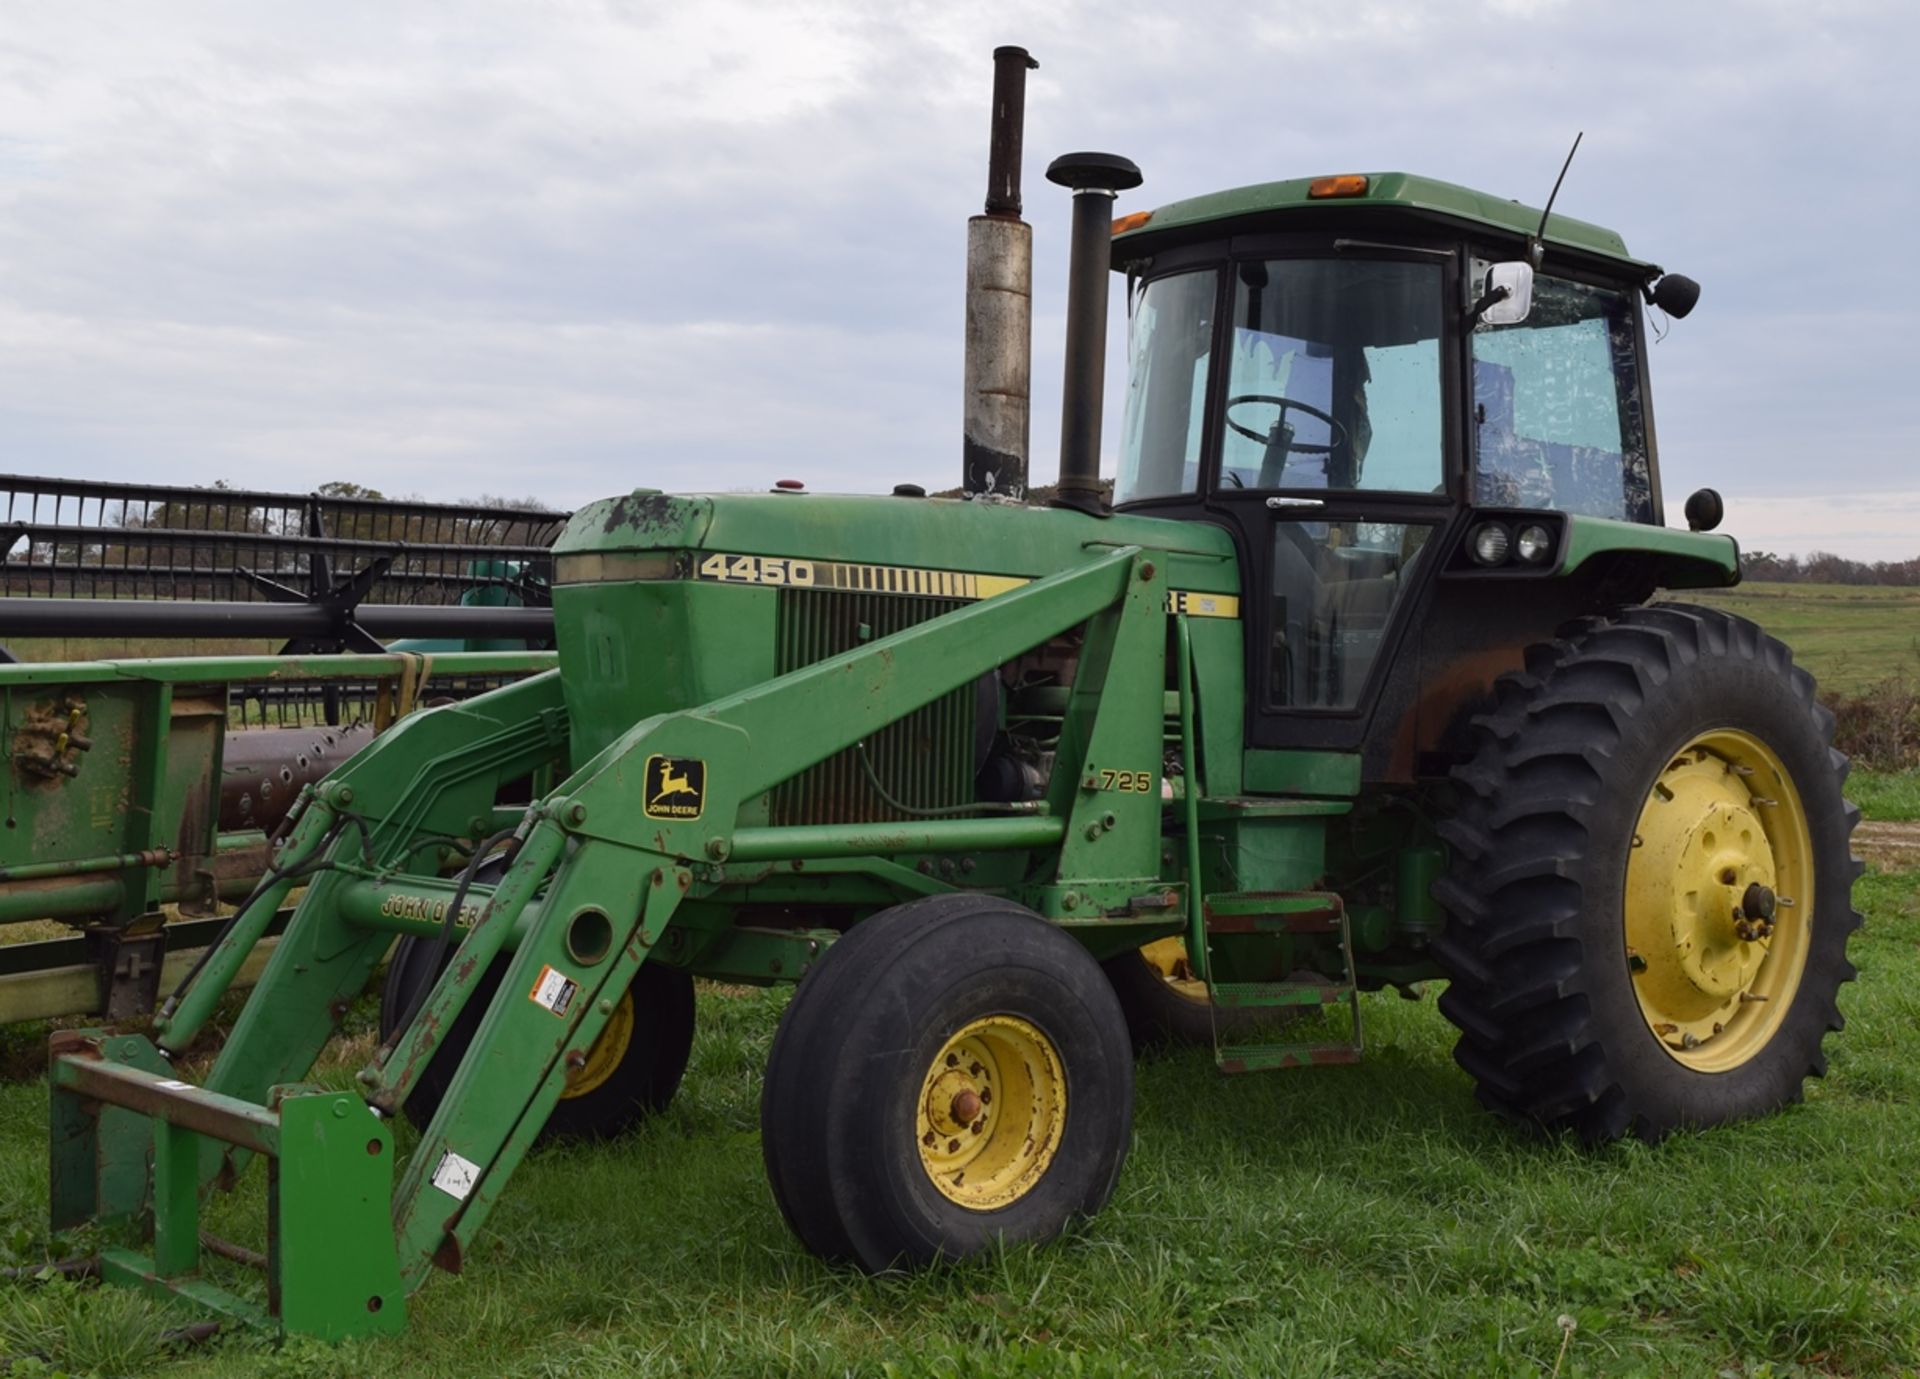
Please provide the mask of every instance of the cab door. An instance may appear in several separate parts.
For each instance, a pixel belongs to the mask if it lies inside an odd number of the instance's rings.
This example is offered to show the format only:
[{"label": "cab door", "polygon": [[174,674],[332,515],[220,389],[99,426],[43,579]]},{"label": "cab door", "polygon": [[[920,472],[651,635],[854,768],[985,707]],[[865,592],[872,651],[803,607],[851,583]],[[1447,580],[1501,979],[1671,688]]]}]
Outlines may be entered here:
[{"label": "cab door", "polygon": [[1253,745],[1352,750],[1363,742],[1380,686],[1458,505],[1457,378],[1454,253],[1295,242],[1249,252],[1238,246],[1229,274],[1216,402],[1218,449],[1211,500],[1241,532],[1246,553],[1250,658],[1249,740]]}]

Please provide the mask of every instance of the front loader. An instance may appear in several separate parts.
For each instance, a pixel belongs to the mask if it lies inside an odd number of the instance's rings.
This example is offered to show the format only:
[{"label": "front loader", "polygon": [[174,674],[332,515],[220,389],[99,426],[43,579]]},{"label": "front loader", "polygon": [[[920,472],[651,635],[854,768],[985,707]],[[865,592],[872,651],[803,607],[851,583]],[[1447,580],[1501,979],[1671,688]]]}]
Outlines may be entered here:
[{"label": "front loader", "polygon": [[[1133,1052],[1156,1040],[1209,1042],[1225,1072],[1355,1061],[1365,991],[1442,979],[1461,1063],[1495,1111],[1591,1142],[1755,1116],[1796,1098],[1838,1016],[1855,867],[1830,721],[1784,646],[1733,616],[1655,596],[1737,581],[1738,557],[1703,490],[1683,532],[1663,524],[1641,305],[1684,315],[1697,291],[1596,227],[1408,174],[1360,174],[1250,186],[1110,222],[1113,196],[1140,181],[1124,158],[1069,154],[1049,171],[1076,196],[1061,497],[1048,509],[988,499],[628,493],[577,512],[554,551],[558,670],[403,721],[302,797],[267,876],[144,1038],[88,1031],[58,1036],[53,1061],[53,1224],[103,1223],[125,1235],[103,1258],[108,1278],[323,1337],[395,1331],[432,1268],[457,1272],[518,1163],[547,1136],[616,1134],[672,1098],[693,1036],[692,979],[797,984],[769,1055],[761,1129],[772,1195],[797,1236],[820,1257],[880,1271],[1049,1235],[1106,1202],[1130,1141]],[[264,1296],[219,1289],[199,1273],[199,1203],[237,1181],[263,1157],[270,1219]],[[1110,267],[1123,275],[1132,321],[1128,402],[1111,507],[1098,490],[1099,369]],[[277,907],[300,885],[299,907],[204,1083],[171,1075]],[[302,1082],[391,947],[379,1049],[348,1093]]]}]

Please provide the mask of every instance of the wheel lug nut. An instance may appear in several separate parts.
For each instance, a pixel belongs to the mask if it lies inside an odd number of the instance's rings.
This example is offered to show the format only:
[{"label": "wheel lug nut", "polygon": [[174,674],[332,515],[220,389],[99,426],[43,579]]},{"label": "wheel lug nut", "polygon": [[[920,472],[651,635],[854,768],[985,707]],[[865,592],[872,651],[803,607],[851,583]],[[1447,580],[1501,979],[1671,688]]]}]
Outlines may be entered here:
[{"label": "wheel lug nut", "polygon": [[960,1141],[957,1139],[951,1139],[948,1143],[948,1152],[957,1152],[960,1147]]},{"label": "wheel lug nut", "polygon": [[982,1088],[979,1093],[979,1098],[983,1105],[991,1103],[991,1088]]},{"label": "wheel lug nut", "polygon": [[959,1062],[958,1055],[954,1053],[948,1053],[945,1059],[945,1066],[949,1068],[957,1067]]},{"label": "wheel lug nut", "polygon": [[987,1119],[983,1116],[972,1124],[971,1128],[971,1132],[976,1135],[982,1133]]},{"label": "wheel lug nut", "polygon": [[983,1070],[982,1066],[977,1062],[970,1064],[969,1073],[970,1075],[977,1078],[981,1076]]},{"label": "wheel lug nut", "polygon": [[934,1131],[928,1130],[922,1138],[922,1143],[928,1147],[933,1147],[937,1142],[937,1137]]}]

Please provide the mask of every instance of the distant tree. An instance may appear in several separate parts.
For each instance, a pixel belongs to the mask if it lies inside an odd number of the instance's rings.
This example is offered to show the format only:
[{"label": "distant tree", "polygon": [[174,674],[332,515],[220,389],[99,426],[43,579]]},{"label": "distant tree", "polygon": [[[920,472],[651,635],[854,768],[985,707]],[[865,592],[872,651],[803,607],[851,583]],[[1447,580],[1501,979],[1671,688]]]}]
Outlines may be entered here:
[{"label": "distant tree", "polygon": [[556,513],[562,510],[543,498],[533,495],[516,498],[486,493],[482,493],[474,497],[456,500],[462,504],[480,507],[512,508],[545,513]]},{"label": "distant tree", "polygon": [[417,534],[408,530],[405,519],[396,520],[392,515],[355,506],[363,502],[388,502],[388,496],[380,490],[349,481],[331,481],[318,485],[313,493],[322,500],[335,500],[322,505],[322,519],[328,537],[372,541],[417,540]]},{"label": "distant tree", "polygon": [[142,570],[132,585],[135,592],[170,597],[213,597],[217,592],[214,581],[224,580],[236,565],[260,566],[257,548],[243,543],[196,541],[180,533],[210,532],[267,535],[276,529],[270,511],[239,496],[235,486],[223,478],[187,494],[156,503],[128,501],[121,504],[117,525],[125,535],[105,538],[100,546],[72,555],[101,569]]},{"label": "distant tree", "polygon": [[330,481],[321,484],[315,489],[316,493],[323,497],[354,499],[384,500],[388,496],[379,490],[347,481]]},{"label": "distant tree", "polygon": [[234,486],[223,478],[205,486],[197,486],[197,491],[206,494],[204,498],[182,497],[155,504],[122,503],[119,526],[131,530],[266,532],[271,525],[265,511],[233,497]]}]

